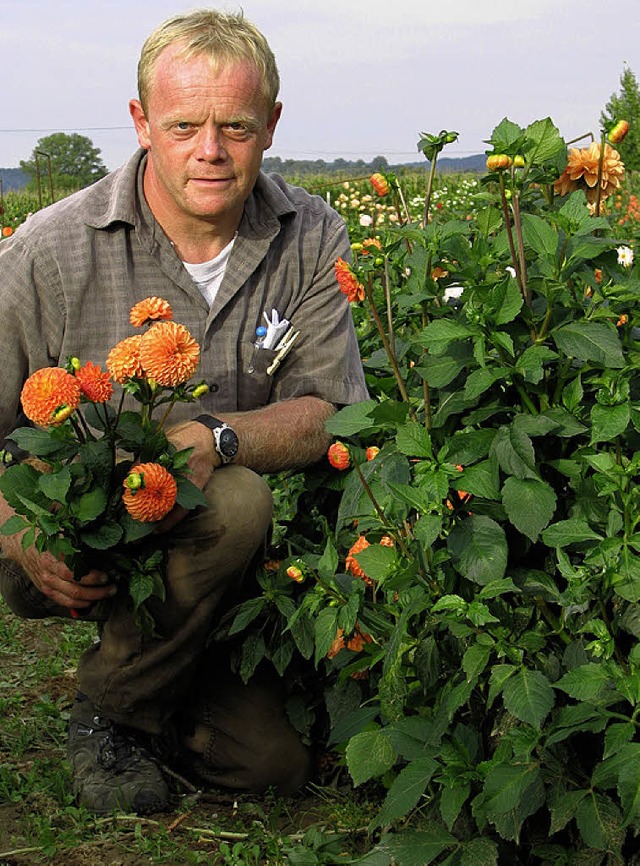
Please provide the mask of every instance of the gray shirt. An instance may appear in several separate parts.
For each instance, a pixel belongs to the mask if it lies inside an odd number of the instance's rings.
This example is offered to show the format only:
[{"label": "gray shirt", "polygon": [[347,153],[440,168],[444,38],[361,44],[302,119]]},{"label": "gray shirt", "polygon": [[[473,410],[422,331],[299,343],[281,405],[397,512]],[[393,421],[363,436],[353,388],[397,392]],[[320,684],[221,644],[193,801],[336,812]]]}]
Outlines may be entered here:
[{"label": "gray shirt", "polygon": [[[174,321],[185,325],[201,346],[201,362],[193,381],[206,380],[210,391],[196,404],[177,404],[171,416],[172,423],[199,413],[250,410],[278,400],[313,394],[339,406],[368,398],[349,304],[335,280],[334,265],[338,256],[348,256],[349,242],[343,220],[319,197],[285,183],[280,177],[261,173],[249,197],[223,282],[210,309],[147,205],[141,188],[146,152],[138,151],[126,164],[97,183],[31,216],[10,239],[0,242],[0,439],[17,425],[20,389],[29,374],[44,366],[64,366],[69,355],[104,366],[109,350],[122,339],[140,331],[128,324],[131,305],[153,294],[171,303]],[[273,377],[265,373],[275,354],[266,348],[254,353],[255,329],[264,322],[262,312],[275,310],[301,332],[293,348]]]}]

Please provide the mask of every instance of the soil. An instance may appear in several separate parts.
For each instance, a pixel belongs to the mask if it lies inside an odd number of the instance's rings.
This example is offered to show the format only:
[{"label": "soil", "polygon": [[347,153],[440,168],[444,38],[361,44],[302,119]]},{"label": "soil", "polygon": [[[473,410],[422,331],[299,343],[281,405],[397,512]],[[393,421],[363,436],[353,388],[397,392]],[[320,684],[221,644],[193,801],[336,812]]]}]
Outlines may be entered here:
[{"label": "soil", "polygon": [[[63,800],[53,792],[35,789],[15,803],[10,786],[3,784],[2,770],[27,775],[37,761],[65,761],[65,743],[43,738],[42,746],[16,757],[0,717],[0,866],[23,866],[42,863],[52,866],[138,866],[163,863],[179,866],[197,861],[186,856],[184,850],[205,852],[205,863],[253,863],[257,861],[229,860],[216,852],[224,841],[231,849],[238,841],[255,842],[260,841],[261,827],[265,827],[264,838],[280,834],[301,834],[307,826],[327,821],[326,797],[312,788],[288,800],[277,800],[273,797],[240,797],[229,792],[188,790],[178,783],[172,810],[165,814],[141,817],[123,815],[95,820],[93,828],[85,813],[75,814],[73,807],[60,805]],[[54,620],[33,621],[15,620],[0,603],[0,716],[15,711],[9,704],[19,696],[20,713],[26,718],[34,716],[31,709],[45,694],[63,715],[71,708],[75,692],[75,670],[73,666],[43,680],[41,673],[42,663],[58,644],[65,626],[63,622]],[[27,825],[33,815],[47,816],[58,853],[48,853],[28,835]],[[287,860],[264,860],[274,866]],[[140,844],[140,836],[149,838],[148,845]],[[86,841],[76,845],[78,837]],[[149,854],[140,854],[147,847]],[[61,771],[60,778],[68,779]]]}]

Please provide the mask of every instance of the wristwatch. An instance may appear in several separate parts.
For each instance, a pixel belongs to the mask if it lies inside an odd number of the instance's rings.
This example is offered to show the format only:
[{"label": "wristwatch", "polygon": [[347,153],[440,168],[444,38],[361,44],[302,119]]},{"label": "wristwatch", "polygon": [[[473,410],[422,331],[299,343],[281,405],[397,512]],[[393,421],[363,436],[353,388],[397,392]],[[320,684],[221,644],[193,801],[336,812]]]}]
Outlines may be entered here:
[{"label": "wristwatch", "polygon": [[239,447],[239,441],[235,430],[225,422],[211,415],[203,414],[192,419],[208,427],[213,433],[215,448],[223,464],[231,463],[237,455]]}]

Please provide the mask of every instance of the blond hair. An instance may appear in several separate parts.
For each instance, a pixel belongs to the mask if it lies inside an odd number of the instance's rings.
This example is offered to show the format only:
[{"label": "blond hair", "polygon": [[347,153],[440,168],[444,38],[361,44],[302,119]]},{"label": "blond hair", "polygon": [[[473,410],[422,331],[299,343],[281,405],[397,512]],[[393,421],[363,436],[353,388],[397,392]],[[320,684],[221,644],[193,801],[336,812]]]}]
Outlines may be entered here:
[{"label": "blond hair", "polygon": [[252,23],[245,19],[242,13],[225,13],[212,9],[201,9],[188,13],[174,16],[157,27],[144,43],[138,65],[138,92],[141,105],[146,115],[148,104],[149,92],[155,64],[161,52],[169,45],[179,42],[182,46],[178,54],[185,59],[205,55],[215,70],[227,64],[247,61],[253,64],[263,79],[263,92],[270,110],[276,101],[280,85],[280,80],[275,58],[264,36]]}]

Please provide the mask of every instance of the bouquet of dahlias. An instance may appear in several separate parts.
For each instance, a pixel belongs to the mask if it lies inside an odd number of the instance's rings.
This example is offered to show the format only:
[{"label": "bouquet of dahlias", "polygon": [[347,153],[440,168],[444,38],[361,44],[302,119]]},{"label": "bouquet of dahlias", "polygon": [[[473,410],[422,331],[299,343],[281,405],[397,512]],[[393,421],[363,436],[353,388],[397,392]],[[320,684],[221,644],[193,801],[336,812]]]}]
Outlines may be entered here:
[{"label": "bouquet of dahlias", "polygon": [[[27,379],[21,393],[22,410],[35,427],[20,427],[9,436],[30,458],[8,468],[0,477],[0,491],[16,513],[0,529],[4,535],[25,531],[21,543],[62,558],[79,579],[94,566],[108,573],[113,581],[127,581],[133,605],[142,625],[150,625],[143,603],[152,596],[164,598],[162,535],[151,536],[157,524],[177,503],[188,510],[206,503],[204,495],[188,478],[187,464],[192,448],[179,451],[168,441],[163,426],[175,402],[196,401],[207,389],[206,384],[187,385],[198,365],[200,349],[197,342],[183,325],[173,323],[170,304],[152,296],[131,308],[130,323],[146,330],[121,341],[109,353],[106,372],[90,361],[83,364],[76,358],[69,358],[65,367],[40,368]],[[124,394],[130,394],[140,405],[139,411],[123,411]],[[109,404],[114,392],[114,381],[123,387],[117,409]]]}]

